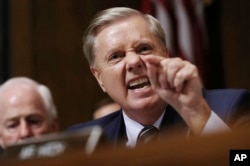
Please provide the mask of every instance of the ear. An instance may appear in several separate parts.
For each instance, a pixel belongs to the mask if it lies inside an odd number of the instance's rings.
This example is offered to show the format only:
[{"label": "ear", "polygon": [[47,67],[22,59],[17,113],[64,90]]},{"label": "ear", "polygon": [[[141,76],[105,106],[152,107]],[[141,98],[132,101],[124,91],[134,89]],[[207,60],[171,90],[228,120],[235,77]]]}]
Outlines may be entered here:
[{"label": "ear", "polygon": [[4,143],[2,137],[2,135],[0,135],[0,147],[4,149],[5,148]]},{"label": "ear", "polygon": [[0,136],[0,146],[2,147],[3,146],[2,139]]},{"label": "ear", "polygon": [[104,86],[101,78],[100,73],[98,70],[97,68],[96,70],[96,68],[92,66],[91,68],[90,66],[90,69],[92,73],[95,77],[99,84],[99,85],[104,92],[106,92],[106,90]]},{"label": "ear", "polygon": [[53,121],[51,125],[51,129],[54,133],[55,132],[59,131],[59,124],[58,119],[57,119],[53,120]]}]

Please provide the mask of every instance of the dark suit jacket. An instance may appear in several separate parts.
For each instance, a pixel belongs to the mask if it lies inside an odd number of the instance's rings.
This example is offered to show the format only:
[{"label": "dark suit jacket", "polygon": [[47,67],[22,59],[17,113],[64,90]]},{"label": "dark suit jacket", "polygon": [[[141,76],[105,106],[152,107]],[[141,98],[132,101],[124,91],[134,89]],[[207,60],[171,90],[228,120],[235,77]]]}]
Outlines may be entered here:
[{"label": "dark suit jacket", "polygon": [[[226,123],[232,128],[236,126],[244,125],[245,124],[250,123],[249,117],[250,113],[250,96],[248,91],[243,89],[219,89],[217,90],[204,90],[203,93],[204,97],[207,101],[213,111]],[[123,139],[127,139],[126,135],[126,131],[123,117],[121,109],[118,111],[113,113],[102,118],[84,123],[75,125],[69,128],[68,131],[73,131],[78,130],[95,125],[99,125],[103,128],[105,136],[114,144]],[[175,131],[172,128],[178,126],[178,134],[180,130],[187,131],[187,126],[177,112],[170,106],[168,106],[161,125],[161,131],[164,130],[166,131],[164,133]]]}]

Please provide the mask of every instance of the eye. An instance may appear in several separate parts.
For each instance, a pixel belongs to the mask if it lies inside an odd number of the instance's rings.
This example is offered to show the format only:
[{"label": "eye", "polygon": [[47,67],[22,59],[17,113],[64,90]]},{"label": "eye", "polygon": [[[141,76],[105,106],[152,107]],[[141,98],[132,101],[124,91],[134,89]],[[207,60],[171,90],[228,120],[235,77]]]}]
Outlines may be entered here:
[{"label": "eye", "polygon": [[108,61],[114,61],[119,59],[123,57],[124,57],[125,53],[123,52],[115,52],[113,53],[108,57]]},{"label": "eye", "polygon": [[14,129],[18,127],[19,123],[18,121],[11,121],[9,122],[8,122],[6,126],[7,126],[8,129]]},{"label": "eye", "polygon": [[148,54],[152,52],[152,46],[148,44],[142,44],[138,46],[136,50],[137,53],[140,54],[145,54],[143,55]]},{"label": "eye", "polygon": [[29,125],[34,126],[40,126],[42,123],[43,122],[43,118],[39,116],[31,116],[26,119],[26,120]]},{"label": "eye", "polygon": [[17,131],[19,126],[20,126],[20,121],[17,119],[10,119],[12,120],[8,120],[5,124],[4,126],[6,130],[13,133]]}]

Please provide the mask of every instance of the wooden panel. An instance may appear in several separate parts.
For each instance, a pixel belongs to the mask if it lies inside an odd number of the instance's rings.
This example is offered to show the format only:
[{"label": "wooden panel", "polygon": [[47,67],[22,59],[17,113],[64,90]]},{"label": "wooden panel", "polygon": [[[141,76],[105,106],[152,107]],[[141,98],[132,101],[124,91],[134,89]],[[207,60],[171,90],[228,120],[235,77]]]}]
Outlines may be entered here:
[{"label": "wooden panel", "polygon": [[249,60],[250,54],[250,26],[249,15],[250,1],[246,0],[243,0],[239,2],[234,1],[222,0],[222,15],[221,13],[222,19],[222,29],[221,29],[223,41],[223,50],[225,69],[225,75],[227,87],[242,88],[246,88],[250,89],[250,58]]},{"label": "wooden panel", "polygon": [[11,51],[10,51],[12,56],[11,58],[11,62],[10,66],[12,67],[10,70],[13,76],[22,75],[32,77],[33,69],[32,45],[31,20],[31,1],[33,0],[11,0],[10,3],[10,30],[11,34],[10,35],[11,37],[10,42],[11,40],[10,47]]}]

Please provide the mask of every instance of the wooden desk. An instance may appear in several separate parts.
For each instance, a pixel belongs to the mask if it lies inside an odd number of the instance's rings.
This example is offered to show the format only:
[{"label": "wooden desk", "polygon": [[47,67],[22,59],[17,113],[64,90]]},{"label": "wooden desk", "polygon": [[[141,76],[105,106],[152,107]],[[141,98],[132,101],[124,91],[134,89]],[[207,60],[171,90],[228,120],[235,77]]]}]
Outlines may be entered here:
[{"label": "wooden desk", "polygon": [[89,156],[78,150],[69,154],[51,158],[42,158],[29,160],[7,161],[1,161],[1,165],[14,166],[47,166],[51,165],[55,166],[88,165],[112,165],[126,166],[141,165],[146,166],[165,165],[178,166],[182,165],[189,166],[189,165],[196,166],[194,165],[211,166],[216,165],[225,166],[229,165],[229,155],[230,149],[250,149],[250,128],[245,128],[229,134],[221,134],[199,138],[190,138],[189,140],[177,137],[179,136],[168,138],[163,138],[158,142],[144,146],[138,147],[134,149],[130,149],[121,147],[116,149],[104,146],[93,154]]}]

